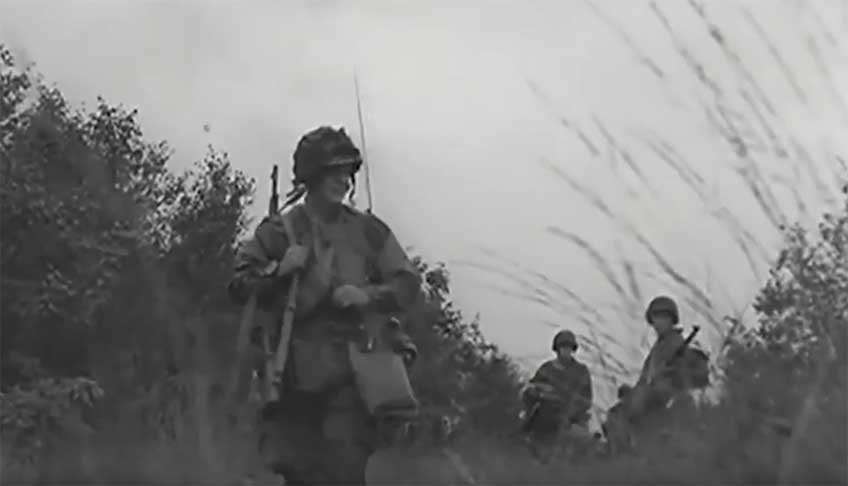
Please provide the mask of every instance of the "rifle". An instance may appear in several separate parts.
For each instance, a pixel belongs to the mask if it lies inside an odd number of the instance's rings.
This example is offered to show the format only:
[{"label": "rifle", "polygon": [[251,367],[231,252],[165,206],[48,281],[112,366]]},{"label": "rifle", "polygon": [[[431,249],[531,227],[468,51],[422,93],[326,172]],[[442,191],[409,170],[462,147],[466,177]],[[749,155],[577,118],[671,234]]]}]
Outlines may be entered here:
[{"label": "rifle", "polygon": [[[651,386],[653,382],[653,376],[651,379],[643,386],[636,387],[628,394],[627,398],[624,402],[626,406],[627,413],[626,414],[631,421],[635,417],[637,409],[644,409],[646,405],[657,405],[649,400],[661,398],[651,394]],[[700,326],[693,326],[692,330],[689,334],[672,355],[663,365],[664,370],[669,369],[677,360],[681,358],[693,340],[700,330]]]},{"label": "rifle", "polygon": [[278,175],[278,166],[275,164],[272,169],[271,176],[272,185],[271,188],[271,195],[269,199],[269,206],[268,213],[269,217],[274,215],[278,213],[279,209]]},{"label": "rifle", "polygon": [[[271,402],[279,400],[282,389],[283,376],[287,360],[296,304],[296,298],[299,286],[300,276],[299,272],[293,275],[289,289],[280,327],[280,333],[273,354],[271,352],[270,345],[271,329],[265,329],[265,338],[263,342],[266,357],[264,383],[264,397]],[[269,214],[277,214],[279,197],[277,176],[279,168],[274,164],[271,175],[272,183],[272,191],[269,203]],[[295,244],[295,233],[288,218],[283,217],[283,223],[289,244]]]},{"label": "rifle", "polygon": [[574,396],[567,403],[558,397],[553,397],[549,394],[542,391],[542,395],[537,399],[528,412],[525,417],[520,428],[519,432],[525,434],[530,432],[539,415],[542,403],[546,401],[555,403],[560,406],[566,411],[565,415],[569,424],[575,423],[575,418],[572,413],[571,409],[574,401]]},{"label": "rifle", "polygon": [[533,405],[530,410],[526,415],[523,421],[519,430],[519,433],[523,434],[527,434],[531,431],[534,424],[538,416],[541,405],[541,401],[536,401]]},{"label": "rifle", "polygon": [[[249,352],[250,347],[250,336],[255,324],[257,297],[254,292],[249,298],[244,308],[239,327],[236,346],[236,363],[231,381],[230,394],[231,406],[238,409],[240,403],[248,393],[253,380],[254,362]],[[268,218],[277,214],[279,197],[278,190],[278,166],[274,164],[271,174],[272,183],[268,209]],[[263,349],[266,357],[270,354],[267,330],[263,330],[262,340]],[[266,363],[265,370],[266,381],[272,369]],[[262,396],[267,397],[268,388],[264,387]]]},{"label": "rifle", "polygon": [[690,333],[681,345],[675,352],[675,353],[670,360],[670,364],[671,363],[680,358],[685,350],[686,350],[700,330],[700,326],[695,325]]},{"label": "rifle", "polygon": [[695,325],[689,334],[668,360],[664,365],[664,368],[668,368],[672,366],[678,360],[682,357],[684,353],[688,348],[692,341],[700,330],[700,326]]}]

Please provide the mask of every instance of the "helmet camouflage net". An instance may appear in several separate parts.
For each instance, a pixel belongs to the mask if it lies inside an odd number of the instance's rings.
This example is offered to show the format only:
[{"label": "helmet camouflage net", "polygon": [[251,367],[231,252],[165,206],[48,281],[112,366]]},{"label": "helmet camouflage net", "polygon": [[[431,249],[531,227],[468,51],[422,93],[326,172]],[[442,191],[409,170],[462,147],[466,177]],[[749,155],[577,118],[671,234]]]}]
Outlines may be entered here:
[{"label": "helmet camouflage net", "polygon": [[327,126],[321,126],[306,133],[299,141],[293,155],[293,175],[295,184],[305,184],[313,180],[327,168],[342,166],[351,166],[353,175],[359,170],[362,164],[362,160],[360,152],[346,132],[343,127],[337,130]]}]

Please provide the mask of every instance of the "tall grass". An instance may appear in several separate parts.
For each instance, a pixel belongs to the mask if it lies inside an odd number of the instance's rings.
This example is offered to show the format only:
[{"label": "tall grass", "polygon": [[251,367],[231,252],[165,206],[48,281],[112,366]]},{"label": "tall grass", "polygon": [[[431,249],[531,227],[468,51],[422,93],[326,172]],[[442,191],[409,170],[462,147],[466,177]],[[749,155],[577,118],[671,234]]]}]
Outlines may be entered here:
[{"label": "tall grass", "polygon": [[[636,69],[645,69],[675,105],[684,97],[698,100],[688,105],[692,124],[711,127],[705,140],[717,148],[717,156],[707,164],[680,141],[663,134],[664,126],[644,126],[636,114],[633,127],[617,126],[599,113],[557,118],[557,122],[584,148],[589,162],[605,159],[609,186],[593,189],[565,165],[545,158],[538,165],[584,201],[588,209],[615,225],[621,237],[613,252],[582,234],[582,228],[552,223],[547,229],[550,237],[575,249],[574,258],[586,259],[598,271],[596,279],[609,285],[611,300],[598,302],[581,295],[574,282],[532,267],[484,247],[476,259],[452,263],[488,277],[485,284],[496,294],[554,311],[563,321],[539,323],[554,330],[571,321],[580,332],[581,346],[590,353],[597,398],[592,411],[601,420],[618,384],[630,380],[649,342],[628,338],[639,334],[644,306],[657,285],[674,290],[688,321],[708,322],[710,334],[704,344],[712,351],[718,376],[726,342],[752,321],[745,310],[774,260],[782,226],[799,218],[816,217],[821,208],[837,207],[839,182],[845,179],[846,146],[823,150],[792,131],[774,98],[788,95],[809,112],[834,110],[847,130],[845,102],[832,72],[832,59],[845,59],[844,42],[812,3],[799,4],[798,11],[817,25],[780,42],[792,44],[813,59],[819,76],[815,86],[801,80],[799,59],[781,50],[769,29],[747,6],[724,3],[759,40],[758,53],[773,62],[786,85],[786,94],[771,94],[738,47],[737,32],[717,24],[711,11],[719,5],[688,1],[673,15],[668,4],[647,3],[656,20],[655,30],[664,34],[693,83],[676,78],[674,66],[638,43],[623,14],[613,14],[611,3],[587,2],[603,25],[633,54]],[[150,394],[147,401],[130,405],[105,430],[56,442],[38,467],[11,469],[4,459],[5,482],[136,484],[223,484],[235,479],[255,457],[251,435],[227,426],[215,382],[227,372],[213,365],[228,359],[202,354],[226,324],[189,323],[195,352],[182,365],[183,373]],[[641,455],[542,466],[534,462],[519,443],[473,430],[453,445],[482,482],[504,484],[687,482],[696,483],[753,477],[717,470],[709,453],[732,439],[725,427],[701,428],[680,426],[674,444],[651,441]],[[716,233],[703,236],[732,248],[739,263],[728,273],[711,261],[704,272],[693,271],[668,244],[632,220],[623,204],[607,195],[611,193],[655,194],[671,180],[702,206]],[[733,176],[758,212],[753,220],[723,200],[711,165]],[[674,420],[720,425],[730,415],[720,408],[683,413]],[[684,37],[675,19],[685,15],[704,28],[697,43]],[[775,466],[772,453],[753,450],[750,461],[764,461],[764,470]],[[700,57],[707,48],[719,53],[725,65],[714,67]],[[751,282],[750,293],[737,294],[726,278]],[[639,197],[639,203],[658,213],[665,209],[663,201]],[[545,88],[532,81],[528,85],[544,104],[550,104]],[[750,434],[775,434],[772,429],[754,431]],[[828,101],[814,102],[813,90]],[[731,75],[716,75],[718,68],[730,70]],[[728,450],[746,449],[746,445],[734,444]],[[658,185],[657,173],[666,178]]]},{"label": "tall grass", "polygon": [[[631,52],[638,68],[644,69],[692,127],[709,126],[701,142],[714,149],[705,154],[688,148],[685,141],[663,134],[666,127],[646,125],[635,112],[631,127],[605,122],[603,112],[555,117],[591,161],[608,160],[609,164],[582,165],[583,173],[603,171],[609,184],[596,188],[582,182],[575,166],[542,159],[539,166],[581,198],[586,208],[612,224],[619,239],[613,248],[583,236],[578,222],[548,226],[550,236],[575,250],[567,257],[587,259],[596,272],[597,281],[607,283],[612,301],[595,302],[581,296],[573,280],[523,266],[488,249],[473,261],[456,263],[496,278],[499,293],[530,305],[541,305],[560,316],[561,322],[539,322],[555,328],[572,327],[584,334],[595,384],[597,418],[602,421],[618,384],[632,380],[649,343],[631,338],[644,333],[643,312],[652,288],[668,289],[681,304],[684,323],[707,323],[707,336],[699,341],[713,356],[714,383],[721,384],[726,346],[757,321],[751,314],[752,300],[776,259],[785,227],[798,221],[808,226],[823,212],[840,209],[840,189],[848,179],[844,160],[848,147],[842,138],[834,146],[821,142],[829,133],[813,128],[805,134],[786,117],[795,109],[832,122],[833,133],[848,132],[845,97],[834,70],[845,72],[845,27],[818,11],[824,2],[797,2],[794,15],[802,21],[792,37],[776,37],[752,9],[743,3],[689,1],[685,3],[646,2],[642,7],[649,9],[676,58],[662,59],[637,43],[623,14],[614,14],[609,3],[586,1],[597,17]],[[543,467],[533,464],[523,452],[474,443],[468,452],[495,482],[685,482],[786,480],[799,452],[792,439],[786,443],[774,440],[778,426],[753,429],[744,441],[728,431],[727,422],[752,413],[737,403],[683,414],[673,443],[649,441],[639,456]],[[674,241],[651,236],[651,227],[636,223],[625,205],[637,203],[658,218],[673,212],[667,201],[655,197],[659,187],[671,185],[702,207],[690,217],[710,220],[710,230],[696,236],[733,250],[732,261],[705,259],[686,248],[674,248]],[[819,437],[812,446],[823,456],[822,474],[809,469],[798,472],[807,482],[845,476],[844,466],[829,453],[844,449],[844,438]],[[772,63],[782,83],[766,78],[751,65],[760,57]],[[547,111],[553,111],[548,89],[528,80],[529,87]],[[810,420],[809,398],[819,393],[811,387],[803,410],[789,419],[798,424]],[[730,467],[720,457],[723,446],[726,453],[741,454]],[[746,205],[730,205],[726,196],[745,197]],[[755,37],[755,46],[743,42],[745,28]],[[791,10],[789,2],[774,2],[769,8]],[[701,27],[700,36],[684,29],[693,22]],[[723,11],[726,26],[718,22],[714,11]],[[682,65],[688,80],[673,74]],[[812,65],[817,78],[811,80],[806,66]],[[720,395],[720,386],[715,386],[710,396]],[[484,447],[482,456],[469,451]],[[717,53],[721,63],[709,62]],[[627,193],[628,199],[609,197]]]},{"label": "tall grass", "polygon": [[[477,259],[454,263],[497,278],[498,292],[524,302],[544,306],[563,318],[560,327],[570,322],[594,342],[592,358],[597,371],[609,375],[609,365],[625,349],[644,357],[645,343],[632,343],[628,335],[639,335],[649,288],[667,288],[680,301],[686,321],[709,324],[703,344],[718,357],[732,321],[750,325],[750,302],[778,253],[782,229],[797,220],[810,225],[821,212],[838,207],[839,188],[848,175],[842,162],[848,149],[842,139],[835,148],[816,142],[828,133],[802,133],[785,116],[795,110],[826,117],[848,131],[848,119],[843,117],[845,89],[840,90],[832,71],[845,68],[845,35],[839,36],[836,18],[826,22],[818,9],[822,2],[798,2],[794,15],[813,24],[802,24],[792,36],[776,38],[745,2],[689,2],[681,3],[644,2],[631,8],[648,8],[657,23],[650,27],[664,35],[676,58],[661,58],[638,44],[624,17],[604,2],[586,2],[598,19],[634,55],[634,68],[647,70],[667,99],[688,99],[675,114],[694,129],[704,125],[711,129],[698,142],[713,149],[701,154],[663,132],[665,127],[646,125],[635,112],[629,126],[617,126],[604,120],[604,113],[586,113],[583,119],[556,115],[556,120],[585,152],[588,164],[560,163],[543,157],[539,166],[584,201],[586,208],[614,225],[619,241],[614,252],[582,235],[580,222],[553,224],[546,228],[550,236],[575,250],[562,258],[585,258],[609,287],[613,302],[589,302],[576,291],[570,278],[525,267],[486,248]],[[678,218],[674,208],[654,195],[671,185],[695,202],[695,211],[685,216],[709,222],[709,232],[693,235],[733,250],[730,272],[725,261],[687,256],[688,248],[674,248],[675,241],[650,235],[652,227],[636,224],[627,206],[633,204],[658,217]],[[618,381],[631,379],[637,363],[629,362],[629,373],[616,373],[616,380],[598,379],[604,407],[608,406]],[[783,79],[766,78],[752,66],[753,55],[770,60]],[[549,90],[531,80],[527,84],[547,111],[556,111]],[[604,187],[589,187],[577,173],[604,171]],[[805,79],[801,74],[811,62],[816,66],[817,79]],[[636,201],[610,196],[634,191],[642,196]],[[793,11],[788,2],[776,2],[771,8]],[[713,12],[719,10],[729,27],[718,23]],[[747,293],[738,293],[738,281],[749,283]],[[591,160],[611,159],[609,164],[591,164]],[[753,32],[755,46],[743,41]],[[699,24],[701,32],[684,31]],[[725,185],[736,192],[722,194]],[[710,62],[718,52],[720,63]],[[731,194],[738,204],[727,201]]]}]

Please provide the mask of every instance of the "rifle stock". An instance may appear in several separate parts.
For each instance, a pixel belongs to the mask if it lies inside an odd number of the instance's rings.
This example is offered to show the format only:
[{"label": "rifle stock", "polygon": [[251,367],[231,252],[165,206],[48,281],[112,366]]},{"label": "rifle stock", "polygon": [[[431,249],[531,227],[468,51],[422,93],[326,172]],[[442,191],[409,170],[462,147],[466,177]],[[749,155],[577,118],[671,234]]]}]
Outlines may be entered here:
[{"label": "rifle stock", "polygon": [[267,395],[270,401],[275,401],[281,399],[283,378],[288,355],[294,314],[296,307],[296,297],[299,285],[299,275],[295,274],[292,279],[291,285],[280,331],[280,334],[273,357],[269,361],[269,366],[267,367],[266,378]]},{"label": "rifle stock", "polygon": [[[249,297],[243,311],[237,336],[236,349],[236,361],[230,385],[230,394],[231,405],[234,409],[232,413],[237,414],[241,401],[246,399],[253,381],[253,372],[255,363],[249,349],[251,348],[250,335],[256,323],[257,297],[255,291]],[[269,201],[268,214],[269,218],[277,213],[279,197],[278,188],[278,167],[275,163],[271,172],[271,195]],[[269,353],[269,343],[267,330],[263,329],[262,344],[266,357]],[[263,398],[267,397],[268,388],[263,388]],[[265,370],[266,379],[271,368],[266,365]]]},{"label": "rifle stock", "polygon": [[[265,383],[266,395],[270,401],[276,401],[281,398],[284,373],[287,361],[293,323],[296,307],[300,281],[300,273],[296,272],[292,277],[287,297],[286,306],[283,313],[279,336],[273,355],[268,357],[266,366]],[[291,222],[287,217],[283,217],[283,222],[288,241],[294,244],[296,236]],[[265,332],[270,335],[270,329]]]},{"label": "rifle stock", "polygon": [[244,399],[249,393],[254,362],[250,359],[248,351],[250,344],[250,334],[255,318],[255,312],[257,303],[256,295],[252,294],[245,305],[240,322],[236,346],[236,361],[231,380],[229,394],[229,398],[232,407],[238,408],[240,401]]}]

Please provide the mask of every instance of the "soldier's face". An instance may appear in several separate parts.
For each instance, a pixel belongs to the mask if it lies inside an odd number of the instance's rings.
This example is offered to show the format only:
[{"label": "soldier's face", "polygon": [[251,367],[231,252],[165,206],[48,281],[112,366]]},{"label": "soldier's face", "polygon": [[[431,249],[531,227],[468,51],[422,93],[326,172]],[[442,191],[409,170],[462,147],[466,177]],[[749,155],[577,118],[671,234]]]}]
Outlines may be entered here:
[{"label": "soldier's face", "polygon": [[571,358],[574,352],[574,348],[569,345],[562,345],[557,348],[557,356],[561,359],[567,359]]},{"label": "soldier's face", "polygon": [[673,327],[673,320],[671,316],[664,312],[652,314],[651,319],[651,325],[655,330],[656,332],[660,333]]},{"label": "soldier's face", "polygon": [[329,169],[322,175],[315,188],[315,192],[319,197],[327,202],[334,203],[342,203],[351,188],[351,169],[347,167],[339,167]]}]

